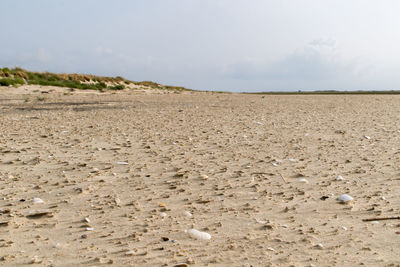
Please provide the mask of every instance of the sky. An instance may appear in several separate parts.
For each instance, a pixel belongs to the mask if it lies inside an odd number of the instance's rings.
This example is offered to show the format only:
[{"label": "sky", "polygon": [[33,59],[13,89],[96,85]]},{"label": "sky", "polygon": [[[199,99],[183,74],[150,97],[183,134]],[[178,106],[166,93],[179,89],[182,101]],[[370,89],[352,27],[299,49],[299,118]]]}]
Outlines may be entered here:
[{"label": "sky", "polygon": [[0,67],[21,67],[29,70],[119,76],[135,81],[149,80],[168,85],[182,86],[193,89],[243,92],[317,90],[391,90],[400,89],[400,1],[394,0],[172,0],[0,0],[1,14]]}]

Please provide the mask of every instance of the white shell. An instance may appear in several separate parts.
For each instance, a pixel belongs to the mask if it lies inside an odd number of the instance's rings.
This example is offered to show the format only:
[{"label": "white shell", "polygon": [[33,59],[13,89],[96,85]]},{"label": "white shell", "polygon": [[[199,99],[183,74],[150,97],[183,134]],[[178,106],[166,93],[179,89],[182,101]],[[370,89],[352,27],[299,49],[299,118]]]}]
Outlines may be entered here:
[{"label": "white shell", "polygon": [[370,137],[366,135],[364,136],[366,139],[370,139]]},{"label": "white shell", "polygon": [[187,217],[192,217],[192,214],[188,211],[184,211],[184,215]]},{"label": "white shell", "polygon": [[207,240],[211,239],[211,235],[205,232],[202,232],[195,229],[191,229],[186,232],[190,235],[190,237],[197,239]]},{"label": "white shell", "polygon": [[32,202],[35,204],[41,204],[45,202],[41,199],[39,198],[33,198]]},{"label": "white shell", "polygon": [[342,181],[345,179],[343,177],[339,175],[338,177],[337,175],[336,181]]},{"label": "white shell", "polygon": [[128,162],[126,162],[120,161],[122,162],[118,162],[115,164],[120,165],[128,165]]},{"label": "white shell", "polygon": [[304,178],[302,178],[298,180],[300,183],[308,183],[308,180]]},{"label": "white shell", "polygon": [[91,227],[86,227],[86,230],[89,231],[93,231],[95,229]]},{"label": "white shell", "polygon": [[164,212],[161,212],[160,215],[162,218],[166,217],[168,215]]},{"label": "white shell", "polygon": [[337,200],[341,202],[342,203],[348,203],[354,200],[354,198],[347,194],[343,194],[339,196]]}]

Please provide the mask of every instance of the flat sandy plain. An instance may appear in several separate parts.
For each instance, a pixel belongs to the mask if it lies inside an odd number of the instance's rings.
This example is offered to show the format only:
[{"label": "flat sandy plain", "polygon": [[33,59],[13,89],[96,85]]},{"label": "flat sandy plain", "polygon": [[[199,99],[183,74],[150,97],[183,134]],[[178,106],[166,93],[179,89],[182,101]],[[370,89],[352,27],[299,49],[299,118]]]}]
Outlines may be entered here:
[{"label": "flat sandy plain", "polygon": [[[105,93],[25,86],[18,88],[0,88],[0,264],[6,266],[105,266],[324,266],[398,266],[400,262],[400,220],[363,222],[366,218],[400,216],[400,95],[317,95],[299,96],[250,95],[195,92],[169,92],[138,90]],[[192,228],[209,233],[211,240],[194,240],[186,231]],[[336,198],[345,192],[355,199],[348,205],[340,204]],[[34,203],[33,198],[40,198],[45,203]],[[339,174],[345,179],[337,182]]]}]

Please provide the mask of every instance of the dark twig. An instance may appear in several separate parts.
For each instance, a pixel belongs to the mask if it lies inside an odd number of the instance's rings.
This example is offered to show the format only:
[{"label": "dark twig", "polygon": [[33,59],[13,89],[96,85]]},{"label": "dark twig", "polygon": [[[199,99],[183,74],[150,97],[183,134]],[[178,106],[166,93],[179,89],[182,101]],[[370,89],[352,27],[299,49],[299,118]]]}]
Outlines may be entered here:
[{"label": "dark twig", "polygon": [[396,216],[398,217],[389,217],[373,218],[363,219],[362,221],[366,222],[371,221],[389,220],[400,220],[400,216]]}]

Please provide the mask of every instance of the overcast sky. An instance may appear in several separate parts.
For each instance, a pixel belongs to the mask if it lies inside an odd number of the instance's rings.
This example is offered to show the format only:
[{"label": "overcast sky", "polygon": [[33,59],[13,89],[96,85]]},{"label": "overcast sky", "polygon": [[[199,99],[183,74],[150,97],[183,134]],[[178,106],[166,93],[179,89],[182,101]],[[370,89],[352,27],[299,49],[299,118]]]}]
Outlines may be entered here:
[{"label": "overcast sky", "polygon": [[322,90],[400,89],[400,1],[394,0],[172,0],[0,0],[1,13],[0,66],[18,66],[32,70],[59,72],[72,72],[114,76],[119,75],[135,81],[150,80],[165,84],[184,86],[193,89],[235,91]]}]

